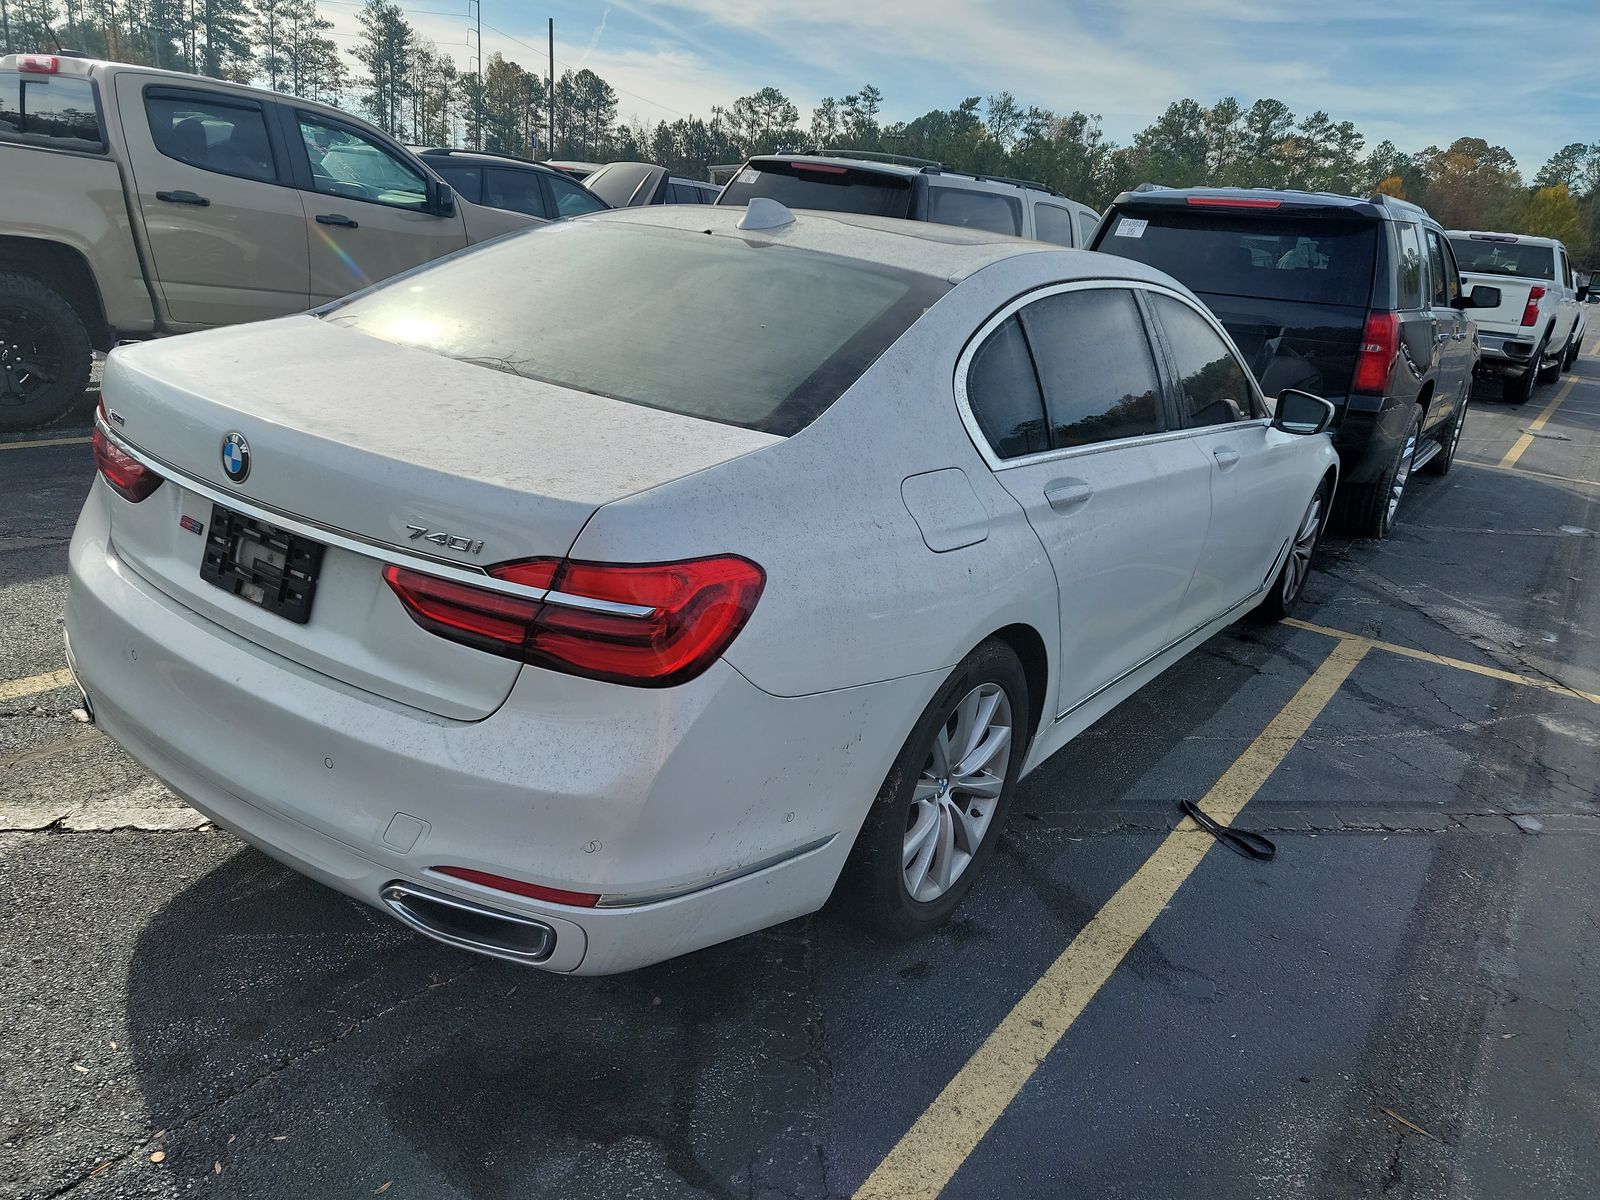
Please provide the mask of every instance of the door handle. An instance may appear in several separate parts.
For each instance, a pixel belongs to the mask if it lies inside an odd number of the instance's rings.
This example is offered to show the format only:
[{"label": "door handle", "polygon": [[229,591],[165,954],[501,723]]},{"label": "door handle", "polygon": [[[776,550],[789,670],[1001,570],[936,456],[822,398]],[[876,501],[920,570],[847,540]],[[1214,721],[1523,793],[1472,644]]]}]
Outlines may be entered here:
[{"label": "door handle", "polygon": [[1221,469],[1226,470],[1235,465],[1239,460],[1239,452],[1227,447],[1221,447],[1213,450],[1213,457]]},{"label": "door handle", "polygon": [[354,229],[359,227],[356,221],[342,214],[322,214],[315,217],[316,221],[321,224],[335,226],[345,227]]},{"label": "door handle", "polygon": [[1092,495],[1092,490],[1088,484],[1080,480],[1072,479],[1063,479],[1047,485],[1044,490],[1044,495],[1050,506],[1055,512],[1068,513],[1075,510],[1088,502]]},{"label": "door handle", "polygon": [[202,207],[209,206],[209,199],[187,190],[177,191],[157,191],[156,198],[161,201],[171,203],[192,205]]}]

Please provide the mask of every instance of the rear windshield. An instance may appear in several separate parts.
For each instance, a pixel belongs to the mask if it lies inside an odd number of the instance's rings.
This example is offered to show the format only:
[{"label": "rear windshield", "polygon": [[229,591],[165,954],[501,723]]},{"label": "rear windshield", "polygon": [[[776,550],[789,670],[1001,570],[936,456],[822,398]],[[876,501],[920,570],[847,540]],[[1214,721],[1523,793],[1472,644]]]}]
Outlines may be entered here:
[{"label": "rear windshield", "polygon": [[1555,255],[1551,246],[1526,243],[1503,242],[1465,237],[1451,237],[1450,241],[1456,257],[1459,271],[1551,280],[1555,277]]},{"label": "rear windshield", "polygon": [[912,192],[911,179],[899,175],[832,164],[779,161],[752,161],[731,180],[717,201],[721,205],[747,205],[753,197],[774,198],[789,208],[847,212],[903,218],[910,213]]},{"label": "rear windshield", "polygon": [[0,71],[0,141],[12,141],[72,150],[102,152],[105,146],[93,85],[89,79],[79,76],[21,74],[15,71]]},{"label": "rear windshield", "polygon": [[1371,294],[1378,223],[1274,216],[1246,218],[1205,213],[1149,211],[1114,214],[1097,249],[1140,261],[1167,272],[1197,292],[1357,306],[1367,305]]},{"label": "rear windshield", "polygon": [[616,222],[585,221],[542,226],[413,272],[329,310],[326,320],[386,340],[558,385],[682,414],[782,435],[796,433],[829,406],[950,286],[938,278],[787,246]]}]

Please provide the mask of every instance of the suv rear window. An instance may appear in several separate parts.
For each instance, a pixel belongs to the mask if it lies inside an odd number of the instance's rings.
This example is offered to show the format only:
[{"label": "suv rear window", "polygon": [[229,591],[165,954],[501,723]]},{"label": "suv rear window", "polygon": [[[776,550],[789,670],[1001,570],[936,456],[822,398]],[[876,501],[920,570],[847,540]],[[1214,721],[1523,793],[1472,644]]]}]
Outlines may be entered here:
[{"label": "suv rear window", "polygon": [[773,198],[790,208],[845,212],[903,218],[909,214],[912,195],[911,179],[902,175],[829,163],[802,163],[783,160],[751,161],[730,182],[716,202],[721,205],[747,205],[753,197]]},{"label": "suv rear window", "polygon": [[930,184],[928,220],[932,222],[1017,236],[1021,235],[1021,207],[1018,198],[974,189]]},{"label": "suv rear window", "polygon": [[1466,272],[1555,280],[1555,254],[1551,246],[1528,243],[1504,242],[1453,236],[1448,239],[1455,253],[1459,270]]},{"label": "suv rear window", "polygon": [[1291,216],[1241,217],[1206,213],[1170,212],[1152,209],[1138,211],[1134,220],[1122,212],[1114,214],[1097,249],[1149,264],[1173,276],[1197,292],[1365,307],[1371,295],[1378,222],[1345,222],[1322,217],[1298,220]]},{"label": "suv rear window", "polygon": [[2,71],[0,75],[0,140],[84,151],[103,152],[105,147],[93,86],[89,79],[76,76],[50,76],[22,75],[15,71]]},{"label": "suv rear window", "polygon": [[538,227],[413,272],[327,311],[326,320],[376,337],[522,376],[672,412],[782,435],[797,433],[834,402],[951,285],[938,278],[797,248],[617,222],[585,221]]}]

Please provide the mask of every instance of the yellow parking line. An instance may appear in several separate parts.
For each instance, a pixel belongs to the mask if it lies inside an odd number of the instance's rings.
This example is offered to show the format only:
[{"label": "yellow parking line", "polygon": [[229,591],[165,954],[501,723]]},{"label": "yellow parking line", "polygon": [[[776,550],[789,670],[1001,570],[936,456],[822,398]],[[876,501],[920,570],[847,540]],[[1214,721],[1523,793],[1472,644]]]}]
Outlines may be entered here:
[{"label": "yellow parking line", "polygon": [[1584,700],[1600,706],[1600,694],[1580,690],[1552,680],[1503,670],[1425,651],[1295,619],[1289,617],[1284,623],[1300,629],[1344,640],[1353,640],[1367,647],[1410,658],[1453,668],[1486,677],[1531,687]]},{"label": "yellow parking line", "polygon": [[67,437],[20,441],[5,443],[0,443],[0,451],[16,450],[57,446],[89,444],[93,438],[86,436],[81,437]]},{"label": "yellow parking line", "polygon": [[1600,480],[1589,480],[1537,471],[1518,467],[1503,467],[1498,464],[1457,457],[1454,461],[1456,465],[1495,471],[1504,471],[1511,474],[1555,481],[1589,487],[1600,487]]},{"label": "yellow parking line", "polygon": [[[1091,920],[1004,1019],[855,1193],[856,1200],[895,1200],[938,1196],[973,1150],[1205,856],[1213,841],[1186,818]],[[1251,799],[1315,720],[1368,650],[1364,638],[1346,637],[1202,799],[1202,807],[1219,823],[1228,824]]]},{"label": "yellow parking line", "polygon": [[73,681],[70,671],[62,670],[54,672],[10,681],[0,681],[0,701],[18,699],[67,686]]},{"label": "yellow parking line", "polygon": [[1570,394],[1578,381],[1577,376],[1568,376],[1565,385],[1527,428],[1497,465],[1506,468],[1513,467],[1521,456],[1532,443],[1536,434],[1543,429],[1545,425],[1556,410]]}]

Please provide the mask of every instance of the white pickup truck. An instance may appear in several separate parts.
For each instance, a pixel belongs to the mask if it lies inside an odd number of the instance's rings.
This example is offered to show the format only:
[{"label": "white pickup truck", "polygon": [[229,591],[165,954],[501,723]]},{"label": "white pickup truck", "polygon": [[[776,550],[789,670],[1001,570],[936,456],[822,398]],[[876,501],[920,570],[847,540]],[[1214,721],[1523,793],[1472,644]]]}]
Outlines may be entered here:
[{"label": "white pickup truck", "polygon": [[1583,328],[1581,303],[1587,296],[1587,287],[1577,287],[1567,251],[1561,242],[1551,238],[1478,231],[1448,231],[1448,235],[1466,290],[1479,283],[1500,288],[1502,301],[1498,308],[1473,311],[1480,348],[1478,374],[1502,376],[1506,401],[1520,405],[1530,399],[1537,384],[1552,382],[1577,359]]}]

